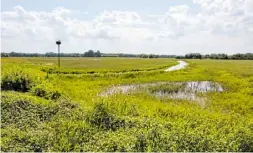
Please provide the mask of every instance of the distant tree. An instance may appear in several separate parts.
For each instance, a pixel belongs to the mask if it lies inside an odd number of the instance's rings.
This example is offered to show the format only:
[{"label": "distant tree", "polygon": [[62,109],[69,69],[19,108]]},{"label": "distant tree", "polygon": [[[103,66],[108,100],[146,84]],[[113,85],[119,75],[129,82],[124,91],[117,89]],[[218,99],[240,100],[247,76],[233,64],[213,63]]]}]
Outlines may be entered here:
[{"label": "distant tree", "polygon": [[143,58],[149,58],[149,55],[143,54],[142,53],[140,57]]},{"label": "distant tree", "polygon": [[249,60],[253,60],[253,53],[246,53],[246,55],[245,53],[243,58]]},{"label": "distant tree", "polygon": [[146,56],[148,56],[148,58],[158,58],[159,56],[154,54],[150,54]]},{"label": "distant tree", "polygon": [[96,54],[95,52],[95,57],[101,57],[101,54],[99,50],[97,50]]},{"label": "distant tree", "polygon": [[57,57],[57,53],[51,52],[47,52],[46,54],[45,52],[45,57]]},{"label": "distant tree", "polygon": [[201,59],[202,57],[203,56],[199,53],[188,53],[190,54],[186,54],[185,57],[187,59]]},{"label": "distant tree", "polygon": [[219,59],[228,59],[228,55],[226,54],[218,54]]},{"label": "distant tree", "polygon": [[240,53],[236,54],[235,54],[231,56],[231,59],[239,60],[243,59],[247,59],[248,54],[249,55],[248,53],[246,57],[246,55],[242,54],[238,54]]},{"label": "distant tree", "polygon": [[149,54],[148,57],[149,58],[154,58],[154,55],[153,54]]},{"label": "distant tree", "polygon": [[1,57],[9,57],[9,54],[7,53],[2,53],[1,51]]},{"label": "distant tree", "polygon": [[182,56],[177,56],[174,58],[179,59],[184,59],[186,57]]},{"label": "distant tree", "polygon": [[210,55],[208,54],[204,55],[203,54],[203,58],[209,59],[210,57]]},{"label": "distant tree", "polygon": [[84,53],[84,57],[94,57],[94,51],[92,50],[90,50]]},{"label": "distant tree", "polygon": [[158,57],[163,58],[176,58],[178,56],[174,55],[161,55]]}]

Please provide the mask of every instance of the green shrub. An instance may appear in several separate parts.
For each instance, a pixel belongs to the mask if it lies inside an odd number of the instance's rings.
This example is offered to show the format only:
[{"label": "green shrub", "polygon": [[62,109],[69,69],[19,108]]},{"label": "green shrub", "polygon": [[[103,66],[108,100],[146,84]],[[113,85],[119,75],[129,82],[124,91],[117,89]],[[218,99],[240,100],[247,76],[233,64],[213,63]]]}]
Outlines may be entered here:
[{"label": "green shrub", "polygon": [[138,136],[137,134],[137,139],[135,143],[135,147],[134,147],[137,152],[146,152],[147,150],[147,139],[145,135],[143,134],[139,134]]},{"label": "green shrub", "polygon": [[97,131],[86,123],[82,121],[81,121],[61,120],[60,121],[56,121],[49,124],[52,129],[51,131],[52,133],[50,137],[50,146],[51,150],[49,151],[66,152],[74,151],[77,152],[82,152],[83,147]]},{"label": "green shrub", "polygon": [[116,115],[109,111],[108,107],[103,103],[96,103],[93,109],[90,113],[88,117],[88,121],[91,125],[96,127],[100,129],[103,129],[110,130],[114,131],[120,128],[125,128],[127,125],[126,119],[118,117]]},{"label": "green shrub", "polygon": [[43,76],[40,72],[39,74],[36,70],[35,72],[31,69],[24,68],[20,66],[16,65],[12,66],[9,66],[2,69],[1,85],[1,89],[4,90],[11,90],[23,92],[27,92],[29,90],[37,83],[38,83]]},{"label": "green shrub", "polygon": [[108,109],[105,105],[106,104],[100,103],[96,103],[91,113],[89,119],[89,123],[90,121],[91,125],[93,125],[99,128],[103,128],[108,129],[111,127],[111,124],[114,119],[114,116],[110,113]]},{"label": "green shrub", "polygon": [[8,93],[2,93],[1,110],[1,114],[2,118],[1,122],[2,124],[2,128],[6,127],[12,124],[16,126],[17,127],[23,128],[30,127],[37,127],[39,123],[50,120],[51,117],[56,114],[57,110],[54,109],[54,104],[50,104],[46,101],[42,99],[38,99],[38,98],[27,95],[22,95],[18,93],[14,92],[10,92]]},{"label": "green shrub", "polygon": [[50,130],[45,126],[41,126],[37,128],[39,129],[33,130],[27,130],[27,131],[12,127],[13,126],[9,126],[4,129],[1,129],[1,152],[37,152],[48,151],[49,145],[50,145],[50,141],[48,141]]},{"label": "green shrub", "polygon": [[48,101],[44,99],[37,97],[32,96],[27,94],[23,94],[15,92],[4,92],[2,93],[1,106],[1,127],[4,128],[10,125],[14,125],[16,127],[25,129],[26,128],[34,127],[38,127],[40,123],[50,121],[54,118],[66,118],[71,117],[75,115],[73,111],[77,109],[77,106],[73,103],[66,100],[62,100],[58,102]]},{"label": "green shrub", "polygon": [[44,82],[32,88],[32,91],[31,91],[34,95],[45,98],[46,99],[56,100],[61,97],[62,93],[51,84],[50,82],[44,81]]}]

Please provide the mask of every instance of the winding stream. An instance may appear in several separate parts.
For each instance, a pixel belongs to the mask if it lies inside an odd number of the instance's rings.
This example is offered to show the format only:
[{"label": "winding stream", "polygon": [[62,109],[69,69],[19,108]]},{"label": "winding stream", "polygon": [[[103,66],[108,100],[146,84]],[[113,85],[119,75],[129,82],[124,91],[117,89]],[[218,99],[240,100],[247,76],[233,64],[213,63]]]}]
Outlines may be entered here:
[{"label": "winding stream", "polygon": [[184,61],[179,61],[178,60],[179,64],[168,68],[168,69],[165,70],[166,72],[171,71],[179,70],[184,68],[189,64]]}]

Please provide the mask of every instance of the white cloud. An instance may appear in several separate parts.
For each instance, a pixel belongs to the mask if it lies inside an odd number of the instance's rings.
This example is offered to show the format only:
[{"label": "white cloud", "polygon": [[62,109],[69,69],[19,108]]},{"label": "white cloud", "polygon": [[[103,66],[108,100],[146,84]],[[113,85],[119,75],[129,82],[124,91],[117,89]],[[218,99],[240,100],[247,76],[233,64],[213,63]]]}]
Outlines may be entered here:
[{"label": "white cloud", "polygon": [[222,32],[229,33],[236,33],[251,32],[252,23],[253,17],[253,4],[252,0],[194,0],[195,3],[200,4],[202,10],[199,14],[206,20],[206,29],[208,29],[214,32],[219,32],[224,33]]},{"label": "white cloud", "polygon": [[[221,52],[229,53],[244,52],[253,52],[253,0],[192,0],[195,4],[200,6],[200,10],[196,10],[186,5],[172,6],[168,8],[168,11],[161,14],[151,14],[141,15],[136,12],[126,11],[103,11],[93,18],[89,20],[78,20],[73,18],[74,14],[81,11],[75,10],[70,10],[62,7],[56,8],[50,12],[28,11],[20,6],[14,7],[11,11],[1,12],[1,16],[2,20],[1,25],[2,51],[19,51],[40,52],[55,51],[55,46],[54,41],[58,39],[62,39],[64,47],[63,52],[81,52],[91,48],[107,52],[111,52],[152,53],[162,54],[166,53],[171,54],[183,54],[189,52],[200,52],[204,53]],[[83,16],[88,12],[82,12]],[[150,20],[144,20],[146,16]]]},{"label": "white cloud", "polygon": [[119,25],[128,24],[134,24],[141,23],[142,21],[142,20],[138,13],[134,12],[126,12],[118,11],[114,11],[108,12],[110,11],[104,11],[98,16],[93,20],[97,23],[114,24],[121,24]]}]

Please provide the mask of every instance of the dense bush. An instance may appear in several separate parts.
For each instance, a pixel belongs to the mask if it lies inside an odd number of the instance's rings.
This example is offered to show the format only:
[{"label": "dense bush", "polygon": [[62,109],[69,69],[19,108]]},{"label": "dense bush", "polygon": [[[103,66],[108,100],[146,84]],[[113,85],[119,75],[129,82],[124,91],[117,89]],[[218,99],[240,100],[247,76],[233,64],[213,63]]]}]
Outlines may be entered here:
[{"label": "dense bush", "polygon": [[38,129],[31,129],[27,130],[16,128],[12,126],[9,126],[3,129],[1,129],[1,152],[41,152],[47,150],[48,150],[50,141],[48,141],[50,134],[50,129],[45,125],[41,125],[36,128]]},{"label": "dense bush", "polygon": [[124,128],[126,126],[126,122],[125,119],[120,119],[122,118],[117,117],[111,112],[108,109],[104,103],[96,103],[93,109],[88,116],[87,120],[91,125],[101,129],[112,130],[114,131],[120,128]]},{"label": "dense bush", "polygon": [[39,84],[32,88],[31,92],[35,95],[41,97],[45,98],[46,99],[56,100],[61,97],[62,93],[49,82],[47,81],[42,82],[41,84]]},{"label": "dense bush", "polygon": [[[237,119],[231,121],[220,116],[209,116],[210,120],[204,116],[200,117],[198,113],[194,114],[199,117],[187,116],[180,119],[168,121],[168,116],[160,116],[156,118],[138,117],[126,117],[128,116],[119,117],[113,108],[116,106],[114,104],[98,103],[86,113],[80,116],[84,110],[76,110],[77,106],[72,103],[66,102],[53,103],[30,96],[11,96],[12,93],[6,93],[3,95],[2,122],[2,151],[60,151],[64,152],[69,151],[81,152],[85,151],[120,152],[152,152],[191,151],[195,152],[212,151],[253,151],[252,145],[253,143],[253,129],[249,129],[244,123],[237,124],[236,127],[230,128],[231,125],[237,123]],[[17,101],[19,97],[21,102]]]},{"label": "dense bush", "polygon": [[1,89],[4,90],[12,90],[17,91],[26,92],[32,88],[43,76],[42,74],[38,72],[31,69],[24,69],[24,67],[15,65],[11,66],[7,67],[9,68],[4,68],[2,69],[1,82]]},{"label": "dense bush", "polygon": [[13,125],[16,127],[20,128],[33,127],[37,127],[40,123],[45,122],[50,120],[54,115],[61,114],[66,117],[71,109],[72,110],[76,108],[76,105],[66,100],[64,100],[57,102],[48,101],[41,98],[34,97],[27,94],[24,95],[16,92],[4,92],[3,94],[2,92],[1,103],[1,123],[2,123],[1,127],[4,128],[8,126]]},{"label": "dense bush", "polygon": [[[53,133],[51,122],[57,122],[62,119],[67,120],[74,117],[78,118],[83,119],[80,115],[83,110],[79,110],[80,108],[75,104],[67,100],[63,100],[56,102],[50,101],[37,97],[29,95],[29,93],[7,92],[3,92],[1,96],[1,151],[12,151],[16,152],[21,151],[25,152],[32,151],[38,152],[39,151],[50,151],[50,144],[51,146],[50,136],[55,134],[58,135],[62,133]],[[75,112],[79,112],[77,116]]]}]

